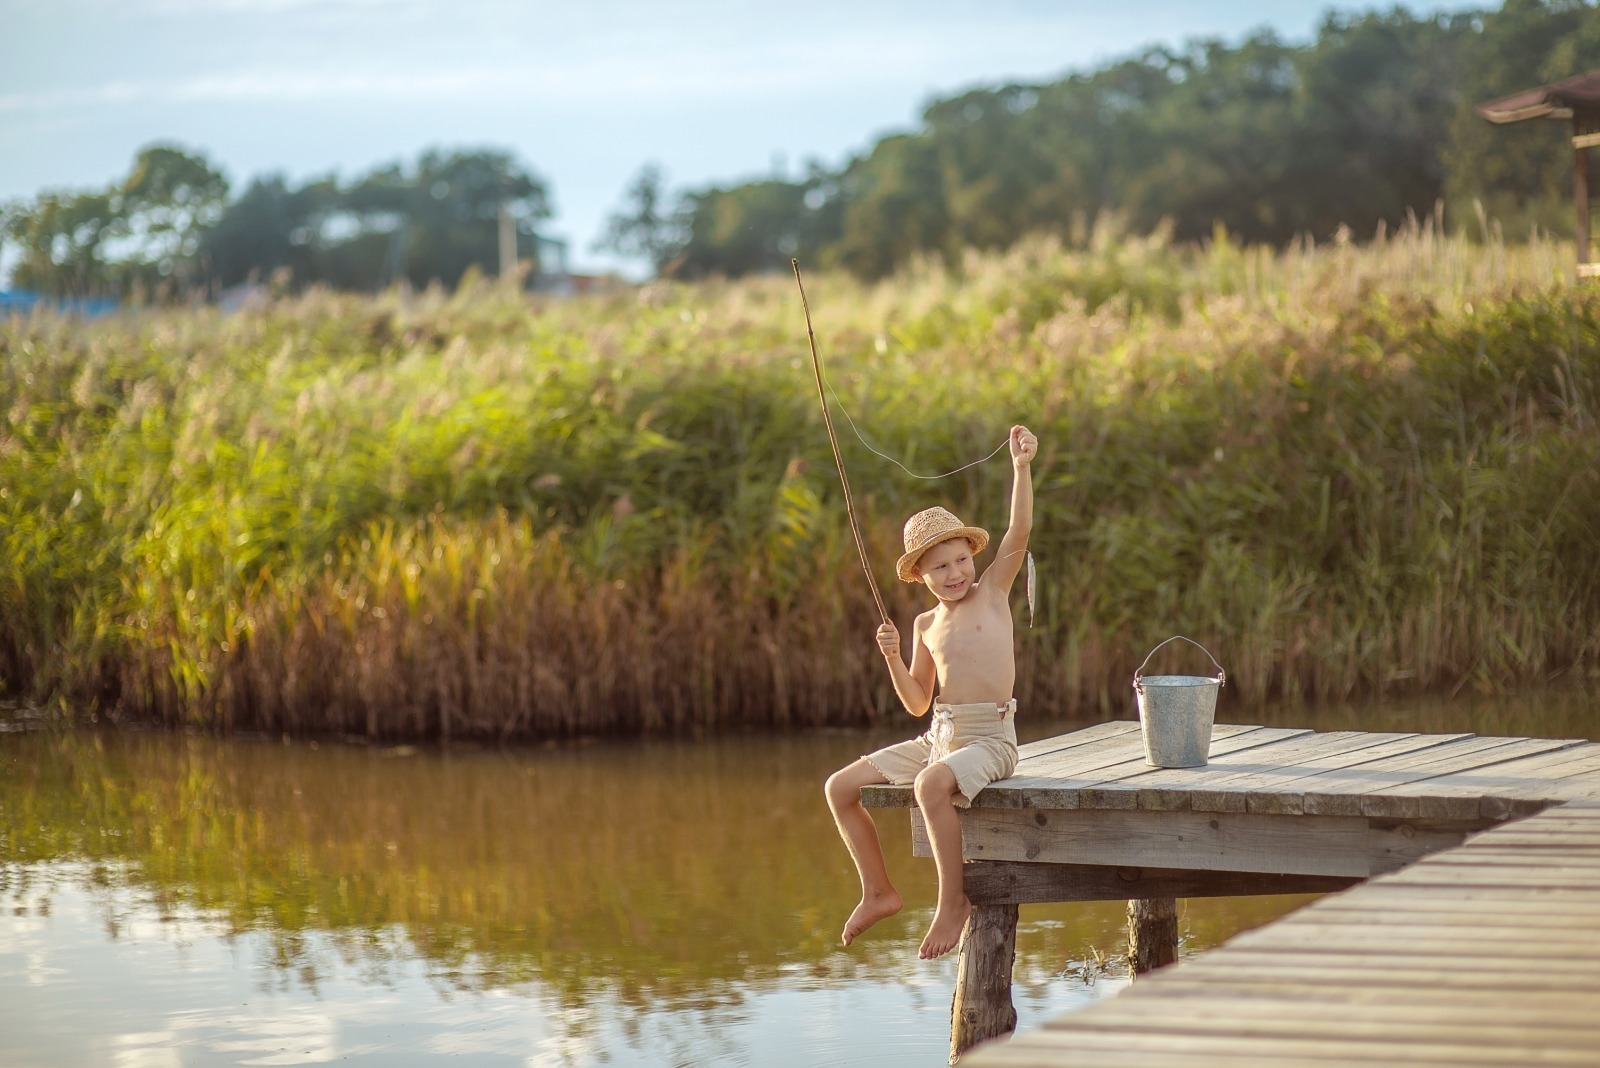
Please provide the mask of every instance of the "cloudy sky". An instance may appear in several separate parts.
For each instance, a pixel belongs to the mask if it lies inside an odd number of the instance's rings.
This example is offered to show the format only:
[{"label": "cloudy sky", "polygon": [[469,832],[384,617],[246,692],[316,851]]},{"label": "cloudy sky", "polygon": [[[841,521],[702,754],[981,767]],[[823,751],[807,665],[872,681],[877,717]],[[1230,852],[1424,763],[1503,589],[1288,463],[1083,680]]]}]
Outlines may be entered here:
[{"label": "cloudy sky", "polygon": [[[95,186],[124,174],[138,148],[161,139],[204,152],[240,187],[251,176],[277,170],[296,180],[333,171],[345,178],[435,145],[508,148],[551,185],[556,213],[546,229],[570,240],[577,266],[603,269],[612,261],[588,250],[633,173],[647,160],[663,165],[674,188],[731,181],[784,169],[795,175],[809,158],[834,166],[885,131],[909,127],[927,98],[979,83],[1048,79],[1156,44],[1209,35],[1234,41],[1255,28],[1270,27],[1289,40],[1309,40],[1330,4],[1325,0],[1056,0],[800,0],[788,4],[701,0],[579,0],[560,5],[537,0],[0,0],[0,199],[31,196],[44,188]],[[1482,6],[1436,0],[1413,10]]]}]

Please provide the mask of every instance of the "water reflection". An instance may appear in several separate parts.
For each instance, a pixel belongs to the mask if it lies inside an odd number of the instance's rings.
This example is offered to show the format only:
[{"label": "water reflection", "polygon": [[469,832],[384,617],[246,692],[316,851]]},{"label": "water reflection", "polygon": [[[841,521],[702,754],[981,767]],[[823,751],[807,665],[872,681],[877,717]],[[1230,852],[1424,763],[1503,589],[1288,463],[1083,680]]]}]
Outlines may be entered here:
[{"label": "water reflection", "polygon": [[[304,1063],[341,1060],[421,1063],[449,1055],[526,1064],[943,1064],[952,962],[917,962],[914,953],[934,903],[931,862],[912,859],[904,813],[879,813],[888,858],[909,905],[847,953],[836,948],[837,929],[854,902],[852,871],[819,796],[825,773],[882,740],[857,731],[796,736],[600,744],[513,751],[390,749],[139,733],[0,736],[0,1004],[8,1005],[0,1062],[49,1064]],[[1023,1027],[1115,989],[1124,928],[1122,905],[1028,906],[1019,930],[1016,993]],[[1592,736],[1591,701],[1582,694],[1509,702],[1457,702],[1320,711],[1316,727]],[[1202,949],[1297,905],[1300,899],[1231,899],[1184,903],[1185,953]],[[1305,711],[1283,710],[1273,721],[1307,724]],[[1031,723],[1034,736],[1077,725]]]}]

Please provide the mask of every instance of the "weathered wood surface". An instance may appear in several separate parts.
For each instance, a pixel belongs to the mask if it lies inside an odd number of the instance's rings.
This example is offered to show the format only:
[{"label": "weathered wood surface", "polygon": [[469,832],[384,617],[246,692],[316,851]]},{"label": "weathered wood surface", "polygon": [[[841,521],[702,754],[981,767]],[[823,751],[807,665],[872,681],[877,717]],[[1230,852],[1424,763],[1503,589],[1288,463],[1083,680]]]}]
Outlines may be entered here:
[{"label": "weathered wood surface", "polygon": [[[962,814],[963,853],[966,860],[1085,864],[1102,866],[1357,877],[1396,870],[1425,855],[1460,844],[1469,833],[1489,825],[1486,821],[1399,821],[1337,816],[1285,816],[1245,813],[1160,812],[1111,810],[1040,810],[982,809]],[[914,855],[932,855],[919,813],[912,814]]]},{"label": "weathered wood surface", "polygon": [[[1472,836],[1466,843],[1327,898],[1188,961],[1161,970],[1109,1000],[969,1053],[962,1065],[1029,1066],[1072,1064],[1193,1068],[1361,1065],[1600,1065],[1600,803],[1575,801]],[[1573,779],[1582,792],[1600,788],[1600,770]],[[1495,777],[1521,785],[1531,768]]]},{"label": "weathered wood surface", "polygon": [[1118,900],[1148,897],[1188,898],[1296,894],[1322,894],[1344,889],[1361,880],[1355,877],[1286,875],[1271,873],[1212,872],[1199,870],[1077,864],[992,861],[965,866],[965,891],[974,904],[1010,904]]},{"label": "weathered wood surface", "polygon": [[1128,923],[1128,963],[1130,974],[1135,977],[1143,975],[1176,962],[1178,958],[1179,938],[1176,900],[1172,897],[1130,899],[1127,907]]},{"label": "weathered wood surface", "polygon": [[[1217,724],[1207,765],[1194,769],[1159,769],[1146,766],[1137,722],[1115,721],[1023,746],[1016,774],[980,792],[963,822],[996,810],[1248,813],[1285,816],[1314,815],[1396,820],[1497,821],[1538,811],[1554,803],[1583,798],[1600,788],[1592,773],[1600,769],[1600,744],[1578,739],[1534,739],[1339,731],[1319,733],[1288,728]],[[864,802],[875,807],[910,806],[910,787],[876,786],[863,791]]]},{"label": "weathered wood surface", "polygon": [[950,1058],[952,1063],[965,1051],[986,1040],[1011,1033],[1016,1026],[1017,1016],[1011,995],[1018,907],[1014,904],[976,905],[965,928],[958,956],[956,984],[952,999],[952,1020]]}]

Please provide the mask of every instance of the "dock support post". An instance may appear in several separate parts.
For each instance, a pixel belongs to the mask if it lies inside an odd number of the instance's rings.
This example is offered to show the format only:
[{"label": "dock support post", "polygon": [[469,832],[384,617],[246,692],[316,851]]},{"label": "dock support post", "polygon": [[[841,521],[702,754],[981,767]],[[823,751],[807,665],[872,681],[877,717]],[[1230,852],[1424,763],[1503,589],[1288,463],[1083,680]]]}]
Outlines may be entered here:
[{"label": "dock support post", "polygon": [[1177,961],[1178,944],[1176,900],[1172,898],[1128,900],[1129,969],[1130,979]]},{"label": "dock support post", "polygon": [[1017,1018],[1011,994],[1018,909],[1017,904],[975,904],[967,922],[958,953],[956,984],[952,1002],[950,1061],[953,1065],[963,1053],[978,1043],[1014,1031]]}]

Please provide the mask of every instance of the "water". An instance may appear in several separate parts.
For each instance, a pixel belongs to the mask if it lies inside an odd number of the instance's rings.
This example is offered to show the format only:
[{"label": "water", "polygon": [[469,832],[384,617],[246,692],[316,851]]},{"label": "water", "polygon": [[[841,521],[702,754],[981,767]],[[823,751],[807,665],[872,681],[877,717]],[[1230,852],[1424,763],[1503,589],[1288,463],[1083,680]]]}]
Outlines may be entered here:
[{"label": "water", "polygon": [[[153,1066],[242,1064],[731,1065],[944,1065],[955,958],[922,963],[915,953],[934,901],[932,861],[912,858],[905,812],[877,813],[889,861],[908,906],[845,952],[836,937],[855,900],[854,876],[819,793],[826,772],[896,734],[840,732],[487,750],[370,747],[152,733],[0,733],[0,1064]],[[1022,1029],[1121,989],[1122,903],[1023,907],[1014,991]],[[1265,721],[1318,727],[1596,737],[1592,697],[1571,689],[1533,696],[1270,712]],[[1305,897],[1194,900],[1181,904],[1182,953],[1190,956],[1302,904]],[[1022,721],[1024,740],[1085,725]]]}]

